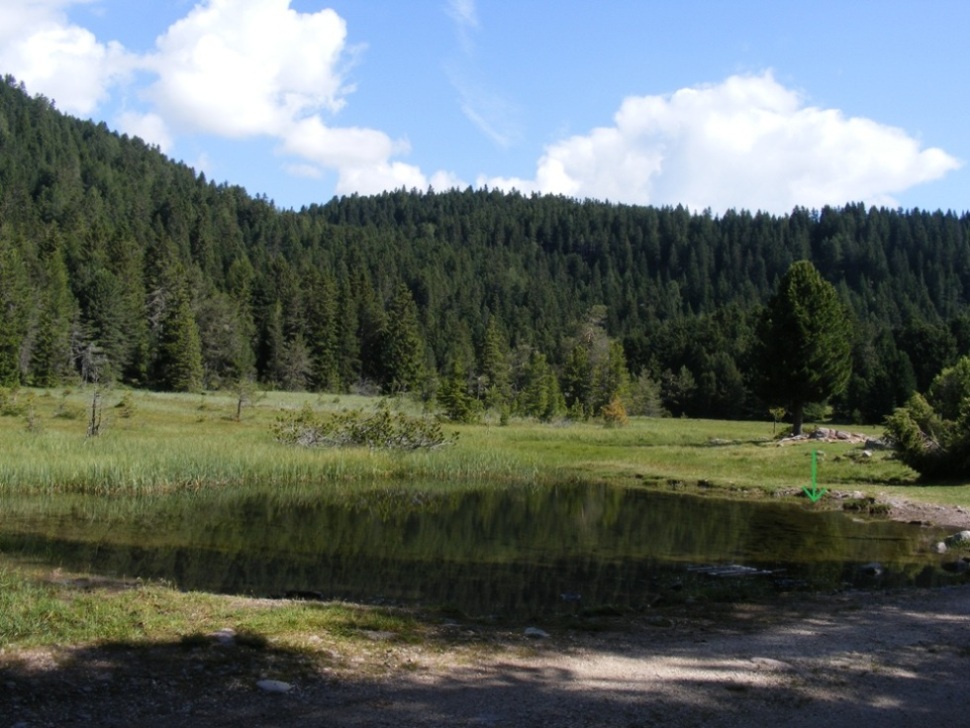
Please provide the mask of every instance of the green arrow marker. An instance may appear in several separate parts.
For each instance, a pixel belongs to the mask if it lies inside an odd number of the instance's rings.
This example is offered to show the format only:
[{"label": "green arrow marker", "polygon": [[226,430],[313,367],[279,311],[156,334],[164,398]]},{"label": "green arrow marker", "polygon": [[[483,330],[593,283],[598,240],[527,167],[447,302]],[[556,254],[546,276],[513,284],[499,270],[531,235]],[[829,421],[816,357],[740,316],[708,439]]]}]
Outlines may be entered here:
[{"label": "green arrow marker", "polygon": [[807,487],[803,487],[803,490],[808,498],[815,504],[828,491],[825,489],[818,490],[817,485],[817,450],[812,452],[812,488],[810,491]]}]

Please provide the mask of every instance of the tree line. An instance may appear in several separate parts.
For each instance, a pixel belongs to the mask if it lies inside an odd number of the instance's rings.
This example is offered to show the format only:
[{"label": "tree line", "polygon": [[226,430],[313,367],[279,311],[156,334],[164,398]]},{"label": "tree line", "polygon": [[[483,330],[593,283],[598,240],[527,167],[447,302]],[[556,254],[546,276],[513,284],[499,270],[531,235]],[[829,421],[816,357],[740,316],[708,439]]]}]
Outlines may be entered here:
[{"label": "tree line", "polygon": [[239,187],[214,183],[139,139],[112,133],[106,126],[61,115],[49,99],[31,96],[9,75],[0,92],[0,383],[52,387],[80,379],[170,390],[228,387],[249,379],[268,387],[327,391],[414,392],[440,402],[458,419],[486,409],[546,418],[559,414],[598,415],[618,393],[632,412],[734,418],[765,417],[770,404],[757,385],[754,360],[762,311],[794,261],[808,260],[832,286],[850,318],[851,371],[843,391],[827,403],[840,418],[877,423],[970,349],[970,217],[967,213],[890,210],[856,204],[780,215],[732,210],[720,215],[678,207],[645,207],[471,188],[446,192],[403,190],[372,196],[348,196],[290,211]]}]

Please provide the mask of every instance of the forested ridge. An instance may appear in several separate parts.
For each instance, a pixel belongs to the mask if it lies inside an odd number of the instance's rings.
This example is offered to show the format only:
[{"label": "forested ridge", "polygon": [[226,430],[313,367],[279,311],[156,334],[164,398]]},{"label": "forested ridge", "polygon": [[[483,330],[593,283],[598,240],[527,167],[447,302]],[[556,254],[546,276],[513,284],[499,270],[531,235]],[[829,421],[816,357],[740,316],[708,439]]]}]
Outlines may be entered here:
[{"label": "forested ridge", "polygon": [[819,210],[796,209],[786,216],[731,210],[724,215],[483,190],[407,191],[341,198],[291,212],[235,186],[216,184],[140,141],[61,114],[44,97],[31,97],[8,75],[0,93],[0,384],[55,387],[83,378],[174,390],[232,386],[251,377],[267,386],[297,389],[413,391],[459,406],[463,402],[547,417],[561,407],[596,415],[602,405],[594,391],[617,391],[620,379],[636,412],[636,392],[675,415],[765,418],[769,404],[756,396],[751,358],[760,310],[792,263],[807,258],[834,287],[853,318],[853,373],[847,389],[831,403],[839,417],[877,423],[970,347],[970,214],[893,210],[855,204]]}]

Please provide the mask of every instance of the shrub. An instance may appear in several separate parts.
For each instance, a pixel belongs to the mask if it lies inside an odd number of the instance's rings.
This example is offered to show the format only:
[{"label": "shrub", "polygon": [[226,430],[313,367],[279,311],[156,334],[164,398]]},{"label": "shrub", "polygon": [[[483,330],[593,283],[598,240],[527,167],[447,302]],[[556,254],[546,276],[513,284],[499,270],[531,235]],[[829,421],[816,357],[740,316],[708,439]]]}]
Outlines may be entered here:
[{"label": "shrub", "polygon": [[618,396],[614,396],[609,403],[602,408],[601,413],[607,428],[626,426],[629,422],[626,410],[622,402]]},{"label": "shrub", "polygon": [[17,417],[26,415],[31,403],[30,403],[17,386],[8,388],[4,387],[0,388],[0,415]]},{"label": "shrub", "polygon": [[367,447],[373,449],[397,449],[404,450],[431,449],[455,443],[457,436],[448,437],[443,434],[440,424],[434,420],[390,412],[386,407],[381,407],[376,413],[368,415],[359,410],[346,411],[319,417],[307,405],[299,413],[283,415],[273,424],[273,431],[278,441],[289,445],[337,447]]},{"label": "shrub", "polygon": [[943,370],[934,380],[926,397],[919,394],[913,395],[904,407],[896,409],[886,420],[886,437],[894,444],[901,460],[925,477],[958,478],[970,476],[970,358],[964,357],[955,366]]}]

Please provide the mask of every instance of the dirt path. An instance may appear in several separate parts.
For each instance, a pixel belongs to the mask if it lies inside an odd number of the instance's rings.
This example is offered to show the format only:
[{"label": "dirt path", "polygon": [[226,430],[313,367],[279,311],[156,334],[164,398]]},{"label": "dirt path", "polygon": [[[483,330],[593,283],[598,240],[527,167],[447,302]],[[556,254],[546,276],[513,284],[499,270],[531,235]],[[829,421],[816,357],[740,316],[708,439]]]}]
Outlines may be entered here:
[{"label": "dirt path", "polygon": [[[853,726],[966,725],[970,695],[970,586],[949,589],[886,594],[859,593],[788,600],[769,605],[671,612],[596,634],[553,630],[547,639],[531,640],[518,631],[481,633],[458,639],[444,632],[469,633],[462,625],[443,626],[440,640],[410,646],[379,634],[364,650],[342,655],[325,649],[312,659],[272,648],[260,651],[216,645],[188,650],[178,644],[38,652],[0,659],[0,725],[199,726],[581,726]],[[284,694],[264,693],[255,683],[266,676],[284,680],[293,688]]]}]

